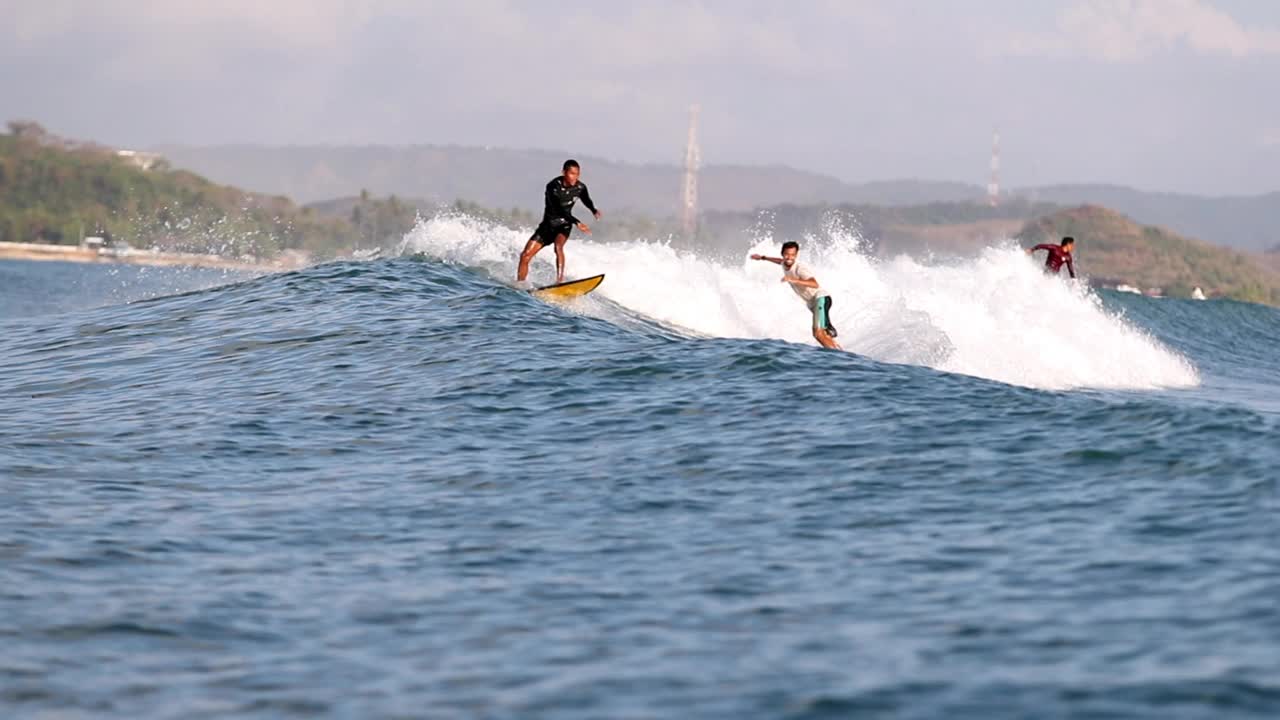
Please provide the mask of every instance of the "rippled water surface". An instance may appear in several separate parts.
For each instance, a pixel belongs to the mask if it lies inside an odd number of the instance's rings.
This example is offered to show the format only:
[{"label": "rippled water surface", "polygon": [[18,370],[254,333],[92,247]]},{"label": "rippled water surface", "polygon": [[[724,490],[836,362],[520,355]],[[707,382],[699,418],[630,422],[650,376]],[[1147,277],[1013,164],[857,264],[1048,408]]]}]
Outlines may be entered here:
[{"label": "rippled water surface", "polygon": [[4,263],[0,309],[0,715],[7,717],[601,717],[828,718],[1280,717],[1280,391],[1280,313],[1260,306],[1097,296],[1052,285],[1011,252],[957,270],[820,255],[847,353],[821,351],[807,337],[805,311],[768,268],[696,259],[657,246],[577,246],[570,260],[609,273],[598,294],[566,306],[548,305],[507,287],[503,254],[520,239],[453,226],[421,229],[403,257],[246,279],[166,278],[166,290],[58,304],[63,278],[113,288],[108,267]]}]

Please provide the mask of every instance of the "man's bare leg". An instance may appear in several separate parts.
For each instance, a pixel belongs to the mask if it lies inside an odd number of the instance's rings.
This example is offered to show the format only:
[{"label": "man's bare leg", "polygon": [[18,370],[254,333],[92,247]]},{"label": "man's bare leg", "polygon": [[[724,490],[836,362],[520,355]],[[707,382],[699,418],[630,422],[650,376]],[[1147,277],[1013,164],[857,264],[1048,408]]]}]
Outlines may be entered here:
[{"label": "man's bare leg", "polygon": [[557,279],[557,283],[564,282],[565,263],[564,246],[567,241],[567,235],[557,235],[554,242],[554,246],[556,257]]},{"label": "man's bare leg", "polygon": [[542,248],[543,246],[534,236],[528,240],[525,247],[519,256],[517,278],[517,282],[524,282],[527,278],[530,262]]},{"label": "man's bare leg", "polygon": [[814,328],[813,332],[813,336],[824,348],[836,350],[842,350],[841,346],[835,341],[825,329]]}]

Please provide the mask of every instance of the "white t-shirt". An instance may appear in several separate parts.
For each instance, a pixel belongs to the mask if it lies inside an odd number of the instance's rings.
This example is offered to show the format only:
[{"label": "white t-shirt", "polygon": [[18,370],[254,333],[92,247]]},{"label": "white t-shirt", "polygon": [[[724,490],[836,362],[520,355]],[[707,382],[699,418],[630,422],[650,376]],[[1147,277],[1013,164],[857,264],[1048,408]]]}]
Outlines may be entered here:
[{"label": "white t-shirt", "polygon": [[[788,283],[792,289],[811,309],[816,298],[828,295],[826,291],[820,288],[814,288]],[[784,276],[803,280],[812,280],[815,276],[797,260],[789,269],[783,264]]]}]

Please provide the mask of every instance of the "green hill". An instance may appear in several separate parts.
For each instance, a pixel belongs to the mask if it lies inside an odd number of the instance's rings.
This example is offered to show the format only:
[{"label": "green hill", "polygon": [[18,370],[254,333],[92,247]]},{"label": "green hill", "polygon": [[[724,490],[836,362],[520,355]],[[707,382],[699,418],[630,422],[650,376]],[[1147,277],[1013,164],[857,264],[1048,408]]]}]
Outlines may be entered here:
[{"label": "green hill", "polygon": [[1077,238],[1077,269],[1097,282],[1125,283],[1144,288],[1162,288],[1166,295],[1186,297],[1198,286],[1207,294],[1280,306],[1280,273],[1266,266],[1256,257],[1181,236],[1160,227],[1141,225],[1114,211],[1094,206],[1083,206],[1060,211],[1028,223],[1018,235],[1025,244],[1056,242],[1065,235]]},{"label": "green hill", "polygon": [[284,249],[297,249],[324,257],[350,245],[354,229],[345,220],[322,217],[319,213],[297,206],[286,197],[261,195],[213,183],[191,172],[172,169],[162,160],[121,157],[113,149],[56,138],[31,123],[9,123],[10,133],[0,135],[0,241],[76,244],[86,235],[99,235],[137,247],[219,254],[230,257],[269,257]]},{"label": "green hill", "polygon": [[1173,193],[1146,192],[1120,186],[1095,184],[1046,186],[1025,191],[1041,201],[1067,206],[1092,205],[1113,208],[1142,223],[1166,227],[1186,236],[1205,239],[1215,244],[1250,251],[1261,251],[1280,242],[1280,192],[1251,196],[1206,197]]}]

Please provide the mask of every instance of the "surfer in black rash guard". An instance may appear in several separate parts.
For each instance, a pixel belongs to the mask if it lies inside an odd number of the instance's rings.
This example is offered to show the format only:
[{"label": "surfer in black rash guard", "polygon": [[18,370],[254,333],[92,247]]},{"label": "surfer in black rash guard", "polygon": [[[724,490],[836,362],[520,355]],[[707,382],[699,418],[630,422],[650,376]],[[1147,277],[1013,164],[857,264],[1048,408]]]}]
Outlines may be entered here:
[{"label": "surfer in black rash guard", "polygon": [[586,234],[591,234],[591,229],[571,214],[576,200],[580,198],[587,209],[599,220],[602,214],[594,205],[585,183],[579,182],[580,166],[576,160],[570,159],[563,164],[563,173],[546,184],[544,215],[540,224],[526,244],[519,257],[517,276],[518,283],[526,281],[531,260],[546,244],[554,244],[556,257],[557,283],[564,282],[565,263],[564,246],[574,226]]}]

